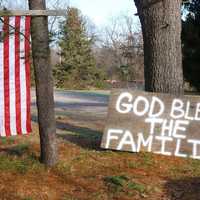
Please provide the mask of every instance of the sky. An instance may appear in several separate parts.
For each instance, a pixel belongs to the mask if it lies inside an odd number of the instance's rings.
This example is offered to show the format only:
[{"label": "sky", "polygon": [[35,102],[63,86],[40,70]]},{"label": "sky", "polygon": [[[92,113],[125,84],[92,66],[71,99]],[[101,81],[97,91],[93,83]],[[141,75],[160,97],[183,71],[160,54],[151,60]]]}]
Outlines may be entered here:
[{"label": "sky", "polygon": [[136,9],[134,5],[133,0],[69,0],[69,4],[78,8],[82,11],[83,15],[85,15],[89,17],[94,23],[95,25],[99,27],[108,24],[111,20],[111,19],[122,14],[134,15],[136,13]]},{"label": "sky", "polygon": [[[134,4],[134,0],[57,0],[57,1],[61,3],[60,9],[67,9],[62,5],[68,5],[76,7],[80,9],[83,15],[85,15],[89,17],[97,27],[101,27],[105,25],[109,25],[109,24],[112,20],[112,18],[115,18],[121,14],[124,15],[134,16],[134,15],[137,11],[135,6]],[[1,0],[5,6],[11,9],[28,9],[28,0]],[[50,6],[54,4],[55,4],[55,0],[46,0],[46,3],[50,9],[54,9]],[[136,21],[136,23],[138,23],[138,19],[139,18],[135,17]],[[183,18],[184,20],[184,15]]]},{"label": "sky", "polygon": [[[135,16],[133,15],[137,12],[134,4],[134,0],[58,0],[61,4],[65,5],[70,4],[68,5],[76,7],[81,10],[82,14],[88,16],[98,28],[109,24],[112,20],[114,18],[123,14],[124,15]],[[28,0],[3,0],[4,3],[10,8],[15,8],[21,9],[21,5],[25,6],[28,10],[28,6],[27,4]],[[52,0],[46,0],[47,5],[50,5],[55,3],[56,1]],[[61,5],[61,9],[67,9],[62,7]]]}]

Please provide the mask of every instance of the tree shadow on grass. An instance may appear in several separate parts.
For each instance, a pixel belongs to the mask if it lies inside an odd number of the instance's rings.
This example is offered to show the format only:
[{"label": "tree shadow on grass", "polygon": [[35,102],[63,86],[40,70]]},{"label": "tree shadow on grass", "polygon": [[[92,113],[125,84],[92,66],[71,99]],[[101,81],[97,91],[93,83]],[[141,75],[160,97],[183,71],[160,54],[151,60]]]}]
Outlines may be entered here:
[{"label": "tree shadow on grass", "polygon": [[[83,148],[93,150],[98,150],[98,151],[102,150],[100,147],[102,132],[88,128],[74,125],[70,124],[71,123],[57,121],[56,124],[57,131],[57,135],[58,137],[75,144]],[[36,116],[32,116],[32,121],[37,122],[37,118]]]},{"label": "tree shadow on grass", "polygon": [[[39,161],[39,156],[36,155],[35,152],[32,151],[32,148],[31,148],[29,143],[20,143],[18,144],[9,144],[9,145],[4,147],[0,147],[0,157],[3,156],[10,156],[14,158],[21,158],[23,159],[28,158],[35,161]],[[1,162],[1,158],[0,160]]]},{"label": "tree shadow on grass", "polygon": [[28,144],[15,144],[15,145],[7,147],[3,147],[5,148],[1,147],[0,149],[0,153],[5,153],[9,155],[20,157],[24,155],[25,154],[29,153],[29,148]]},{"label": "tree shadow on grass", "polygon": [[94,150],[102,150],[100,149],[100,145],[102,134],[102,132],[94,130],[89,128],[77,126],[67,123],[60,122],[56,122],[57,129],[64,131],[65,132],[59,133],[59,130],[57,135],[61,138],[77,145],[83,148]]},{"label": "tree shadow on grass", "polygon": [[166,199],[171,200],[200,200],[200,178],[198,177],[196,178],[188,178],[176,180],[169,180],[166,184],[165,186],[167,195],[169,197]]}]

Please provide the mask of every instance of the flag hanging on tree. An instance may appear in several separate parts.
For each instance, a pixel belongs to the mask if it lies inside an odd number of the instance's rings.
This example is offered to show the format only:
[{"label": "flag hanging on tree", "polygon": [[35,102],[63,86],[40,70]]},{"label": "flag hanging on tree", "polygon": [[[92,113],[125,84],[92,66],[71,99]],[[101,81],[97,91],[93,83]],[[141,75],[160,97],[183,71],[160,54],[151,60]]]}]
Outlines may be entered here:
[{"label": "flag hanging on tree", "polygon": [[0,136],[7,136],[27,134],[27,133],[31,132],[30,100],[30,21],[31,17],[25,17],[17,16],[15,17],[2,17],[0,24],[0,34],[1,32],[0,41]]}]

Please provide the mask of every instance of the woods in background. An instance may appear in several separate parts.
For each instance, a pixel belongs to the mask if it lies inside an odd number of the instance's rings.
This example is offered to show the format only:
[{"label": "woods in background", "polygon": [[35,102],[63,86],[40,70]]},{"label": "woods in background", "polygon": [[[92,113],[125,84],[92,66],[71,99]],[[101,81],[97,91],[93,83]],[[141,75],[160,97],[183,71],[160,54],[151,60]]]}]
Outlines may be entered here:
[{"label": "woods in background", "polygon": [[[133,16],[122,15],[117,18],[113,19],[109,25],[100,31],[94,26],[84,17],[81,14],[77,9],[71,7],[71,10],[77,11],[77,18],[70,18],[72,23],[74,19],[79,21],[79,31],[73,28],[74,34],[77,35],[75,39],[66,32],[70,31],[70,27],[73,23],[67,25],[67,20],[62,27],[60,45],[62,62],[54,68],[54,72],[56,80],[56,86],[68,88],[89,88],[93,87],[102,88],[106,88],[106,80],[109,81],[130,82],[136,80],[144,80],[143,42],[142,35],[139,23],[137,25],[133,14]],[[183,69],[184,81],[190,83],[190,90],[193,86],[193,89],[200,90],[200,83],[199,79],[200,69],[199,65],[200,59],[200,12],[200,0],[195,0],[185,3],[182,7],[182,40],[183,62]],[[79,82],[77,83],[77,77],[79,77]],[[177,70],[177,66],[172,68]]]},{"label": "woods in background", "polygon": [[143,46],[142,35],[140,27],[139,22],[135,20],[134,16],[122,15],[117,18],[112,19],[110,26],[105,27],[102,40],[100,45],[96,48],[97,52],[95,53],[98,64],[100,66],[105,70],[108,79],[121,81],[126,82],[130,82],[136,80],[143,80],[143,72],[144,74],[143,65]]},{"label": "woods in background", "polygon": [[[83,16],[77,8],[68,8],[68,16],[61,23],[59,28],[57,21],[62,20],[49,17],[49,27],[52,44],[51,49],[51,60],[54,67],[54,75],[56,87],[61,87],[69,89],[100,88],[107,88],[107,83],[112,81],[123,82],[131,82],[135,80],[143,81],[144,77],[143,44],[142,33],[139,22],[134,15],[123,14],[112,19],[111,23],[100,30],[97,29],[90,19]],[[200,91],[200,83],[199,79],[200,69],[199,65],[200,59],[200,0],[193,0],[191,1],[184,1],[182,8],[182,41],[183,63],[183,69],[184,81],[190,84],[190,88]],[[1,8],[8,8],[17,9],[21,8],[26,9],[28,8],[26,1],[9,1],[0,0],[0,4]],[[47,1],[47,8],[51,8],[63,9],[67,8],[67,1],[52,1]],[[32,84],[34,81],[34,76],[32,72]],[[55,45],[56,41],[59,45]]]},{"label": "woods in background", "polygon": [[143,79],[143,58],[142,37],[139,25],[134,26],[133,18],[128,16],[122,16],[118,19],[114,19],[111,26],[107,27],[102,31],[97,31],[94,25],[86,18],[85,18],[77,8],[69,7],[67,11],[67,16],[65,20],[61,22],[61,31],[59,34],[59,52],[60,58],[59,63],[54,66],[54,74],[56,86],[71,89],[106,88],[107,82],[112,80],[128,82],[138,79]]},{"label": "woods in background", "polygon": [[191,86],[195,87],[199,92],[200,90],[200,1],[198,0],[193,0],[193,1],[186,3],[185,2],[183,15],[186,15],[184,20],[182,22],[182,26],[183,30],[182,33],[183,53],[183,70],[185,79],[189,82]]}]

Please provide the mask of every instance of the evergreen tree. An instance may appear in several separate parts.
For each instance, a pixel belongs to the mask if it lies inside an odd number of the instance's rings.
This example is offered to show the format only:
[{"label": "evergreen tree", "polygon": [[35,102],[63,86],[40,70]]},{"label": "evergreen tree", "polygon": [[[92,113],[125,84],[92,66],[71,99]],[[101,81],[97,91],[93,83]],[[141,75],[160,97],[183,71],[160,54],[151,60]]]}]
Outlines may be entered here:
[{"label": "evergreen tree", "polygon": [[100,73],[96,66],[94,58],[92,54],[92,45],[93,41],[88,37],[85,24],[84,19],[81,15],[79,9],[71,7],[67,11],[67,17],[65,21],[61,27],[61,36],[59,45],[61,50],[61,64],[57,65],[54,71],[55,77],[57,81],[57,86],[61,87],[72,88],[86,88],[91,86],[95,86],[96,82],[100,81],[101,77]]},{"label": "evergreen tree", "polygon": [[185,11],[187,11],[186,20],[183,21],[182,41],[183,43],[183,66],[184,76],[187,81],[199,91],[200,91],[200,0],[194,0],[190,2],[189,2],[184,5]]}]

